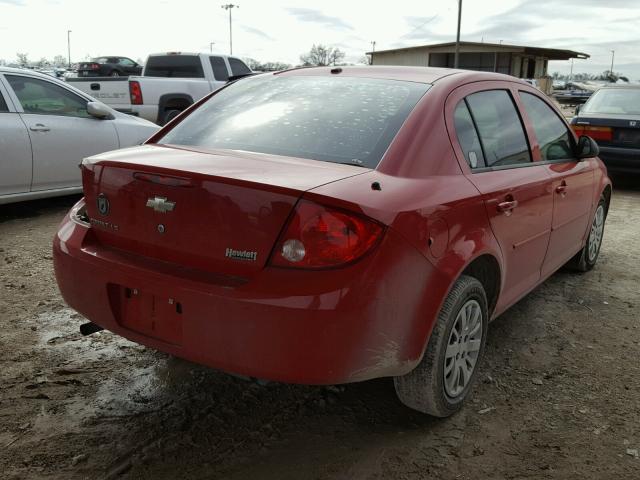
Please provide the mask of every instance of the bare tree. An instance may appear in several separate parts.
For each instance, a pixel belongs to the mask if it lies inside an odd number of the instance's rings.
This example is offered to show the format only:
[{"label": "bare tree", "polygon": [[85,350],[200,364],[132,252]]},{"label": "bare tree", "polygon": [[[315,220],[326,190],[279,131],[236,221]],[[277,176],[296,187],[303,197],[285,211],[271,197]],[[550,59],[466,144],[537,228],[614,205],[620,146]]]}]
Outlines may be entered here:
[{"label": "bare tree", "polygon": [[281,62],[261,62],[252,58],[247,57],[243,59],[245,63],[251,70],[256,71],[276,71],[285,70],[291,68],[292,65]]},{"label": "bare tree", "polygon": [[300,59],[304,66],[320,66],[335,65],[343,60],[346,54],[338,48],[331,47],[320,44],[314,44],[309,52],[300,56]]},{"label": "bare tree", "polygon": [[62,55],[56,55],[53,59],[53,65],[57,67],[63,67],[67,66],[67,58]]},{"label": "bare tree", "polygon": [[16,53],[17,61],[18,64],[22,66],[24,66],[28,65],[29,62],[27,53]]}]

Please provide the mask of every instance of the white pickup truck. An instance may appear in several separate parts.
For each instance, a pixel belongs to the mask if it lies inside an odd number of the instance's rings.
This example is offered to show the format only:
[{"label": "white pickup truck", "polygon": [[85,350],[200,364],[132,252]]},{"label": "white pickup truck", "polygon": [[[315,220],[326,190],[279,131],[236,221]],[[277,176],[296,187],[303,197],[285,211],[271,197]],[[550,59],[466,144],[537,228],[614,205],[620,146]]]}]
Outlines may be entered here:
[{"label": "white pickup truck", "polygon": [[153,54],[148,57],[141,77],[129,77],[129,86],[131,98],[131,109],[141,117],[162,125],[166,123],[207,94],[221,87],[232,77],[252,74],[251,70],[239,58],[215,54],[172,52],[160,54]]},{"label": "white pickup truck", "polygon": [[89,78],[67,79],[77,88],[109,105],[116,110],[142,117],[160,125],[165,124],[196,101],[227,83],[230,78],[245,76],[253,73],[242,60],[236,57],[217,54],[174,52],[149,55],[141,76],[132,76],[127,78]]}]

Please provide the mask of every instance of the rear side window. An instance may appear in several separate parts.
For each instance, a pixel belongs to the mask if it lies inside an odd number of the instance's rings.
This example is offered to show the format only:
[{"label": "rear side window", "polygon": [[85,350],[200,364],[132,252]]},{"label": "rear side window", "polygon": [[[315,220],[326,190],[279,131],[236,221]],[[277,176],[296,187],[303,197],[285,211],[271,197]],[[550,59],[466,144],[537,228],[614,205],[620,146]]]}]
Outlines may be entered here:
[{"label": "rear side window", "polygon": [[459,143],[462,148],[465,158],[471,168],[480,168],[486,166],[481,144],[471,116],[465,101],[463,100],[457,105],[454,115],[455,128]]},{"label": "rear side window", "polygon": [[564,124],[546,103],[534,95],[524,92],[520,92],[520,96],[526,112],[532,123],[539,144],[542,160],[550,160],[569,159],[574,157],[572,145],[570,141],[569,131]]},{"label": "rear side window", "polygon": [[429,88],[428,84],[413,82],[352,77],[296,76],[264,75],[245,79],[221,90],[179,123],[162,138],[158,143],[200,147],[206,149],[220,149],[239,150],[303,158],[375,168],[412,109]]},{"label": "rear side window", "polygon": [[224,59],[221,57],[210,57],[210,61],[215,79],[219,81],[227,81],[229,77],[226,65]]},{"label": "rear side window", "polygon": [[466,102],[474,121],[482,145],[486,167],[495,167],[531,163],[531,158],[529,148],[521,121],[510,94],[505,90],[493,90],[475,93],[466,97]]},{"label": "rear side window", "polygon": [[204,75],[201,62],[199,57],[194,55],[169,55],[165,56],[153,56],[149,57],[145,68],[144,76],[153,77],[193,78],[204,78]]},{"label": "rear side window", "polygon": [[251,73],[251,70],[240,60],[235,58],[229,57],[228,59],[233,76],[234,75],[245,75]]}]

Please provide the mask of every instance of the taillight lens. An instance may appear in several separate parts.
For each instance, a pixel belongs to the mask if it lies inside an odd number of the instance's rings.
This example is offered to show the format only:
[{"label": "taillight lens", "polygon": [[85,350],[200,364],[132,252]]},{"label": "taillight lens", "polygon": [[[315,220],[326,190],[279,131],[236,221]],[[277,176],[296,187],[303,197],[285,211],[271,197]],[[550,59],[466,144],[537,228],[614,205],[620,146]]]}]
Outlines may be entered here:
[{"label": "taillight lens", "polygon": [[90,65],[90,69],[94,70],[98,70],[100,67],[100,65],[96,63],[94,63]]},{"label": "taillight lens", "polygon": [[136,105],[143,105],[143,99],[140,85],[138,81],[129,81],[129,87],[131,102],[131,104]]},{"label": "taillight lens", "polygon": [[272,256],[270,264],[275,266],[314,269],[335,267],[353,262],[361,257],[374,247],[382,236],[383,226],[372,220],[356,214],[303,200],[297,206],[284,232],[280,237]]},{"label": "taillight lens", "polygon": [[86,206],[84,197],[73,206],[71,210],[69,215],[72,221],[84,227],[90,227],[90,220],[86,211]]},{"label": "taillight lens", "polygon": [[573,130],[578,136],[585,135],[589,136],[593,139],[597,141],[613,141],[613,129],[610,127],[593,126],[585,125],[572,125]]}]

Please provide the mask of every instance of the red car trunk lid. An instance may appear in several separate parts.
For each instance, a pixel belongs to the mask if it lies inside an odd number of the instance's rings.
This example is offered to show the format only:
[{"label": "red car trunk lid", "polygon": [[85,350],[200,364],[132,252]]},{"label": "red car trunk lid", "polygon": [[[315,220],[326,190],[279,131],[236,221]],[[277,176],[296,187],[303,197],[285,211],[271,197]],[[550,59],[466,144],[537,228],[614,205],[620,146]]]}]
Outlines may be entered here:
[{"label": "red car trunk lid", "polygon": [[247,277],[263,268],[288,217],[302,193],[311,188],[365,172],[362,168],[316,161],[232,152],[196,152],[157,146],[143,146],[93,157],[83,162],[83,184],[88,214],[91,220],[95,240],[103,246],[200,270]]}]

